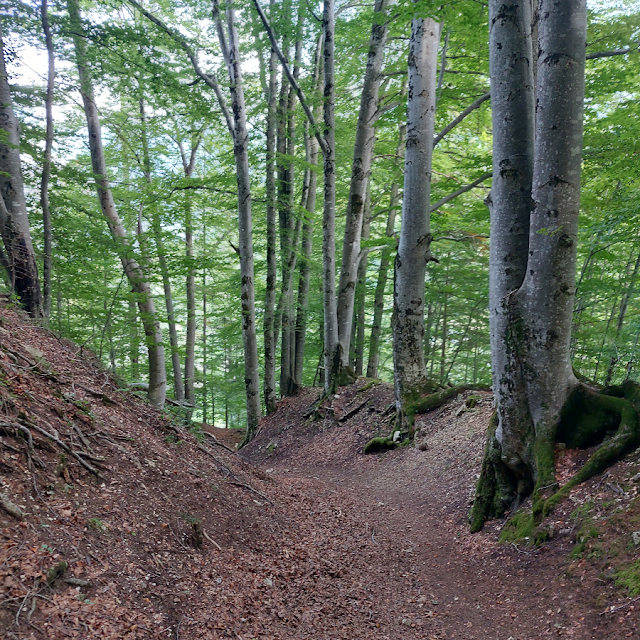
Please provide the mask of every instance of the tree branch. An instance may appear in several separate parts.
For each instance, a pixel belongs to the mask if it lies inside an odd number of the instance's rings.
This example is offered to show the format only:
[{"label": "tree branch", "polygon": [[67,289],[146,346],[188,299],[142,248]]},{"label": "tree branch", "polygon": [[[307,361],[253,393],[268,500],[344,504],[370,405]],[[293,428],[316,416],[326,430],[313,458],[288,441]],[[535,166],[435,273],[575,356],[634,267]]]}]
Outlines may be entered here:
[{"label": "tree branch", "polygon": [[280,61],[289,82],[295,91],[312,128],[323,154],[327,154],[327,144],[324,137],[321,133],[312,111],[308,105],[304,94],[293,74],[286,58],[283,54],[278,44],[272,28],[260,4],[259,0],[253,0],[254,4],[266,30],[273,49]]},{"label": "tree branch", "polygon": [[435,136],[433,144],[434,148],[448,133],[471,113],[478,108],[487,100],[491,98],[491,93],[487,92],[475,101],[461,113],[439,133]]},{"label": "tree branch", "polygon": [[492,172],[487,172],[477,179],[471,183],[467,185],[462,187],[456,191],[443,198],[437,202],[430,208],[430,212],[432,212],[443,206],[445,204],[454,199],[460,195],[471,190],[476,187],[483,182],[492,177]]},{"label": "tree branch", "polygon": [[127,0],[133,7],[137,9],[150,21],[163,31],[170,37],[184,50],[191,62],[196,73],[214,92],[226,121],[227,127],[233,139],[234,131],[232,120],[219,87],[211,75],[207,74],[200,68],[194,51],[184,37],[178,32],[168,26],[161,20],[148,11],[135,0]]},{"label": "tree branch", "polygon": [[634,52],[639,50],[640,45],[633,49],[629,47],[622,49],[591,53],[586,55],[586,60],[597,59],[622,55]]}]

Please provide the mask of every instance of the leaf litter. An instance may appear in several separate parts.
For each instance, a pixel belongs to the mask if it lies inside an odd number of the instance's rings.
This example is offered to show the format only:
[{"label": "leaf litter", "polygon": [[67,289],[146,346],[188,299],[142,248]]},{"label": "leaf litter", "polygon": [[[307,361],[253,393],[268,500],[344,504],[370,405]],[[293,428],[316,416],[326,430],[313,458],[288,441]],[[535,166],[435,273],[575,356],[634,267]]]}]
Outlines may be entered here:
[{"label": "leaf litter", "polygon": [[[19,311],[0,310],[0,491],[25,515],[21,521],[0,509],[0,638],[144,638],[274,640],[291,638],[411,640],[443,638],[525,640],[543,637],[608,638],[638,637],[638,605],[624,595],[597,562],[569,556],[576,542],[575,505],[588,504],[599,522],[628,513],[616,526],[624,537],[638,510],[633,490],[626,490],[625,479],[640,471],[637,453],[612,470],[604,483],[600,477],[576,490],[554,517],[557,535],[539,549],[497,544],[500,522],[490,523],[481,534],[467,534],[466,516],[480,464],[485,430],[492,407],[489,393],[473,410],[462,410],[464,397],[418,419],[419,436],[427,449],[407,448],[365,457],[361,448],[374,435],[387,435],[393,392],[391,386],[364,380],[342,389],[331,405],[322,406],[317,422],[304,417],[321,392],[310,388],[280,402],[277,412],[263,420],[256,440],[236,455],[231,438],[220,448],[208,437],[202,441],[129,391],[121,389],[92,354],[29,322]],[[559,453],[562,475],[582,454]],[[622,487],[622,497],[608,487]]]}]

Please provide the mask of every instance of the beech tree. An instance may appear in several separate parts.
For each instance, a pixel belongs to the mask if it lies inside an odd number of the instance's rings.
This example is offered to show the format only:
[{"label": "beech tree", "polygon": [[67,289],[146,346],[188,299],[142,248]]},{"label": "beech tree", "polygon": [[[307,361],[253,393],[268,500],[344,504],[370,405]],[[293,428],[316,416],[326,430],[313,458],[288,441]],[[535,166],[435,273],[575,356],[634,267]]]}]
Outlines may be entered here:
[{"label": "beech tree", "polygon": [[20,126],[14,112],[10,86],[5,63],[5,51],[2,28],[0,21],[0,127],[2,134],[0,138],[0,231],[5,249],[0,256],[0,261],[7,272],[11,287],[18,297],[23,308],[34,318],[40,318],[43,313],[37,264],[32,242],[24,190],[20,153]]},{"label": "beech tree", "polygon": [[132,289],[135,293],[144,329],[149,362],[149,382],[148,397],[151,404],[159,409],[164,406],[166,394],[166,373],[163,341],[149,282],[140,266],[132,254],[126,232],[118,214],[110,187],[102,140],[99,113],[95,102],[91,75],[79,6],[77,0],[68,0],[67,7],[72,28],[82,99],[86,118],[92,165],[97,193],[101,208],[112,235],[117,244],[123,269]]},{"label": "beech tree", "polygon": [[[526,535],[573,487],[604,468],[640,441],[638,414],[640,387],[631,381],[619,386],[601,388],[585,382],[571,367],[570,342],[576,283],[576,258],[581,181],[587,12],[585,2],[541,0],[539,13],[536,82],[534,86],[531,5],[528,1],[507,5],[498,1],[490,1],[490,40],[494,141],[494,184],[489,202],[492,228],[490,279],[491,345],[497,412],[490,429],[481,476],[472,513],[472,530],[479,529],[487,516],[501,515],[512,506],[516,510],[525,498],[533,494],[533,512],[522,511],[512,518],[502,537]],[[585,447],[601,442],[608,428],[618,429],[613,437],[602,444],[574,476],[559,489],[554,470],[554,448],[557,441],[572,447]],[[545,531],[538,531],[535,538],[542,539]]]},{"label": "beech tree", "polygon": [[395,263],[394,301],[392,322],[396,407],[401,418],[406,404],[424,392],[433,390],[426,378],[423,341],[424,331],[424,300],[425,270],[430,258],[430,243],[432,238],[429,224],[431,173],[436,95],[436,73],[441,24],[430,18],[415,17],[412,21],[409,64],[405,165],[401,231]]}]

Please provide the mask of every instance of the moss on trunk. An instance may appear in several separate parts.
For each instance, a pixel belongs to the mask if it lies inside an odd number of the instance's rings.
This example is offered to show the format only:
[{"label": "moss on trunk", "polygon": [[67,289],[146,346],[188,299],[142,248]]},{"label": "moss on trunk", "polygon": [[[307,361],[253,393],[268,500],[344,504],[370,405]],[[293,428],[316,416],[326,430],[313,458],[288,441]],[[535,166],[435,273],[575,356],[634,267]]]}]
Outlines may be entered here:
[{"label": "moss on trunk", "polygon": [[[604,470],[640,444],[640,384],[629,380],[622,385],[596,390],[583,384],[578,385],[568,398],[561,412],[556,428],[538,434],[533,446],[536,464],[536,483],[533,489],[533,504],[530,512],[517,513],[519,505],[515,496],[523,496],[523,491],[515,476],[504,472],[499,443],[495,437],[497,420],[494,415],[490,424],[481,474],[470,516],[471,532],[479,531],[487,519],[503,515],[510,506],[515,513],[506,524],[500,539],[507,542],[529,536],[534,543],[544,539],[544,530],[538,526],[569,493],[571,489]],[[563,443],[570,448],[588,448],[599,444],[598,448],[570,480],[560,488],[555,478],[555,442]],[[511,492],[498,482],[499,475],[511,488]],[[504,509],[496,508],[496,505],[505,505]],[[511,505],[504,501],[511,498]]]},{"label": "moss on trunk", "polygon": [[[401,444],[406,444],[412,440],[415,432],[414,425],[416,415],[426,413],[440,407],[453,397],[465,391],[472,390],[490,390],[482,385],[460,385],[448,387],[444,387],[427,378],[420,386],[416,387],[402,395],[402,408],[397,412],[391,435],[387,437],[375,437],[364,446],[364,454],[395,448]],[[393,435],[399,431],[399,438]]]}]

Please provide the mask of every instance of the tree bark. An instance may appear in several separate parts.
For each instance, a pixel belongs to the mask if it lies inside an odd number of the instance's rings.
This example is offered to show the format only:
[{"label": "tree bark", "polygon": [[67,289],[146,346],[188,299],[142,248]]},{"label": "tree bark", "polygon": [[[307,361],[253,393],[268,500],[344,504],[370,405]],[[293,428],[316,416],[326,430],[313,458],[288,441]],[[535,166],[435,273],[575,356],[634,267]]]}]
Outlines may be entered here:
[{"label": "tree bark", "polygon": [[[362,376],[364,369],[363,363],[364,359],[366,311],[366,279],[368,260],[368,252],[365,252],[360,261],[358,268],[358,276],[356,290],[354,312],[354,322],[355,328],[354,335],[352,339],[352,349],[354,356],[354,363],[352,367],[356,376]],[[365,240],[369,239],[370,232],[371,212],[371,201],[370,188],[368,187],[366,193],[362,227],[362,239]]]},{"label": "tree bark", "polygon": [[78,1],[68,0],[67,7],[74,34],[73,38],[80,81],[80,87],[87,124],[93,171],[100,205],[114,239],[117,243],[123,268],[136,297],[144,329],[149,361],[149,383],[148,400],[154,406],[161,409],[164,405],[166,392],[166,372],[161,329],[157,319],[150,286],[141,268],[133,256],[127,238],[126,232],[119,218],[109,183],[103,148],[98,110],[94,101],[91,74],[87,58],[86,48]]},{"label": "tree bark", "polygon": [[[175,399],[182,402],[185,397],[174,308],[169,268],[167,262],[160,220],[156,206],[151,213],[151,222],[163,287],[169,332]],[[139,107],[141,122],[142,145],[143,149],[142,162],[143,175],[148,186],[151,187],[152,183],[151,161],[149,151],[146,114],[144,98],[140,98]]]},{"label": "tree bark", "polygon": [[361,257],[361,241],[366,194],[371,168],[375,139],[375,123],[378,113],[378,99],[387,33],[386,10],[393,0],[376,0],[374,7],[374,18],[369,43],[368,54],[355,139],[349,197],[347,205],[346,218],[337,306],[341,367],[349,367],[349,351],[354,310],[355,293],[358,276],[358,268]]},{"label": "tree bark", "polygon": [[336,180],[335,157],[335,72],[334,68],[335,48],[335,0],[325,0],[323,14],[324,54],[324,100],[323,111],[324,129],[323,166],[324,180],[323,230],[323,299],[324,321],[324,381],[325,393],[334,394],[338,382],[337,377],[342,358],[339,341],[335,275],[336,275],[335,254],[335,212],[336,196],[335,192]]},{"label": "tree bark", "polygon": [[[265,370],[263,387],[267,415],[275,411],[277,398],[275,388],[275,364],[276,366],[274,323],[277,269],[276,250],[276,188],[275,181],[277,97],[276,93],[277,85],[277,55],[272,49],[269,61],[269,83],[266,97],[267,103],[266,138],[266,179],[265,183],[267,204],[266,208],[267,240],[267,273],[263,330],[264,338],[264,366]],[[270,4],[272,13],[276,2],[272,0]]]},{"label": "tree bark", "polygon": [[[382,330],[382,322],[384,311],[384,300],[389,268],[394,247],[388,247],[383,250],[380,263],[374,299],[374,313],[370,337],[367,370],[367,378],[378,378],[380,342]],[[389,238],[393,237],[398,203],[400,202],[398,181],[394,180],[391,186],[389,207],[385,234]],[[403,159],[404,155],[406,131],[406,123],[400,123],[399,128],[398,143],[396,149],[396,156]],[[406,93],[406,87],[404,87],[403,94]]]},{"label": "tree bark", "polygon": [[514,346],[510,341],[512,316],[511,294],[521,286],[526,273],[534,157],[534,109],[535,91],[532,65],[531,8],[529,0],[523,0],[518,4],[508,6],[494,1],[490,6],[490,71],[492,79],[492,114],[493,130],[501,133],[493,138],[493,183],[488,203],[491,214],[491,232],[489,286],[490,334],[494,391],[499,407],[496,437],[502,440],[503,424],[508,424],[505,446],[510,456],[507,466],[520,469],[523,478],[527,477],[525,471],[532,463],[529,443],[525,444],[525,439],[532,427],[524,385]]},{"label": "tree bark", "polygon": [[[193,225],[193,219],[192,202],[189,194],[187,191],[185,205],[185,237],[187,266],[186,289],[187,315],[184,380],[186,401],[192,408],[196,406],[195,387],[195,353],[196,331],[196,306],[195,283],[196,272],[194,264]],[[195,168],[196,155],[204,134],[204,127],[192,138],[189,156],[185,151],[182,141],[178,142],[185,178],[191,178]]]},{"label": "tree bark", "polygon": [[[540,2],[537,80],[534,114],[530,0],[506,5],[498,0],[490,0],[490,60],[492,84],[494,146],[494,185],[491,193],[490,328],[497,420],[489,434],[483,467],[472,514],[472,529],[479,529],[487,515],[501,515],[513,501],[517,504],[534,492],[534,522],[573,485],[598,470],[628,445],[627,435],[637,428],[637,416],[630,401],[601,396],[579,384],[573,372],[570,356],[571,325],[575,298],[576,253],[582,148],[586,22],[586,1]],[[577,425],[580,410],[596,411],[596,404],[600,411],[619,411],[620,431],[609,446],[603,446],[553,498],[545,498],[555,490],[554,447],[559,426],[566,430],[562,442],[584,438]]]},{"label": "tree bark", "polygon": [[[258,357],[255,314],[254,266],[253,255],[251,193],[248,154],[248,139],[243,86],[239,55],[238,35],[235,23],[235,11],[233,4],[227,3],[226,15],[228,40],[227,58],[232,102],[234,132],[233,136],[238,195],[239,248],[240,256],[242,319],[242,328],[244,351],[245,379],[247,418],[247,429],[245,441],[249,441],[255,433],[261,414],[259,387]],[[224,39],[220,37],[221,49],[226,50]],[[217,1],[213,4],[217,11]]]},{"label": "tree bark", "polygon": [[[283,275],[282,282],[282,322],[280,396],[290,396],[295,392],[294,379],[294,363],[295,333],[292,284],[297,256],[302,219],[295,215],[294,208],[295,166],[293,160],[295,153],[295,113],[296,93],[292,84],[288,89],[286,112],[286,152],[288,160],[284,167],[284,199],[281,222]],[[298,83],[302,51],[302,25],[304,14],[304,9],[302,3],[299,8],[294,49],[295,53],[293,76],[296,83]]]},{"label": "tree bark", "polygon": [[435,112],[437,59],[441,25],[432,19],[414,18],[412,22],[409,56],[407,123],[407,136],[405,158],[404,193],[402,211],[402,222],[398,250],[395,262],[394,302],[392,323],[396,402],[397,411],[402,420],[405,399],[427,384],[423,345],[424,327],[424,293],[426,266],[430,258],[430,228],[429,219],[431,166]]},{"label": "tree bark", "polygon": [[51,162],[54,131],[53,112],[53,105],[55,70],[55,61],[52,37],[48,17],[47,0],[42,0],[41,11],[41,18],[47,53],[48,64],[47,87],[45,102],[46,124],[45,147],[40,189],[40,197],[43,219],[43,238],[44,242],[43,263],[43,289],[42,293],[44,317],[49,319],[51,311],[52,246],[52,228],[48,188],[51,170]]},{"label": "tree bark", "polygon": [[2,24],[0,21],[0,127],[3,133],[0,142],[0,231],[6,252],[6,260],[9,267],[8,275],[13,289],[20,300],[21,306],[34,318],[39,318],[43,315],[40,287],[36,259],[31,237],[22,175],[20,153],[20,126],[13,110],[13,103],[4,58],[4,43],[2,31]]},{"label": "tree bark", "polygon": [[[307,166],[303,183],[303,209],[305,210],[302,231],[302,241],[297,306],[295,337],[294,381],[296,387],[302,386],[308,309],[308,298],[310,283],[310,268],[313,240],[313,226],[317,193],[317,168],[319,149],[318,140],[309,132],[310,124],[307,120],[304,128],[305,150],[305,159]],[[315,56],[314,73],[314,88],[319,92],[322,85],[322,59],[321,54],[323,43],[323,34],[318,37]]]}]

